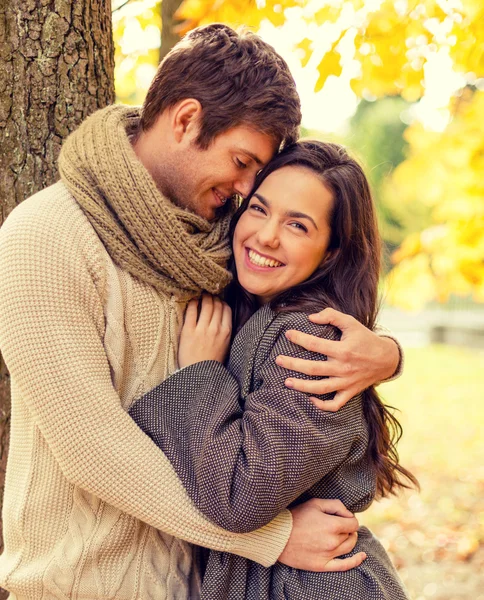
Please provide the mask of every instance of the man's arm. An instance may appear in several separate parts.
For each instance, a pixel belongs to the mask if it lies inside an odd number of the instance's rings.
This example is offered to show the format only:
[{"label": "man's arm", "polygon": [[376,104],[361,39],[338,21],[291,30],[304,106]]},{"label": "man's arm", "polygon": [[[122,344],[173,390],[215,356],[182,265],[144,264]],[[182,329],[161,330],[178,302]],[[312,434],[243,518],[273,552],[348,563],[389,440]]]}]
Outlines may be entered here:
[{"label": "man's arm", "polygon": [[[46,215],[45,210],[27,201],[11,214],[0,231],[0,346],[16,387],[14,401],[24,403],[67,480],[124,512],[158,529],[190,542],[247,557],[266,566],[273,564],[284,549],[291,533],[292,519],[290,511],[283,511],[265,528],[242,535],[227,532],[208,520],[193,504],[167,458],[136,425],[121,406],[121,401],[112,384],[111,373],[104,346],[104,311],[96,282],[103,281],[104,258],[95,242],[76,227],[64,231],[52,223],[52,215]],[[70,220],[63,214],[60,225]]]},{"label": "man's arm", "polygon": [[[273,564],[283,553],[286,565],[309,569],[328,552],[335,558],[347,552],[348,535],[339,523],[347,520],[306,506],[294,521],[290,512],[285,510],[264,528],[245,534],[231,533],[212,523],[195,507],[168,459],[137,426],[121,406],[121,401],[112,384],[110,368],[103,343],[104,329],[104,312],[96,283],[103,280],[104,258],[95,239],[86,236],[77,228],[64,230],[58,226],[69,222],[68,214],[46,214],[45,207],[27,200],[11,214],[0,230],[0,346],[16,389],[17,400],[25,403],[67,480],[110,504],[164,532],[196,544],[245,557],[266,566]],[[338,565],[347,569],[355,566],[355,556],[341,561]],[[74,220],[79,224],[80,217],[77,213]]]},{"label": "man's arm", "polygon": [[309,375],[324,378],[317,380],[308,380],[292,377],[286,379],[286,385],[296,390],[315,395],[321,395],[336,392],[333,400],[325,401],[312,398],[315,405],[326,411],[337,411],[352,398],[368,387],[400,375],[403,367],[403,350],[396,340],[388,332],[377,327],[373,333],[353,317],[329,308],[309,317],[312,322],[320,324],[331,324],[342,331],[341,341],[333,341],[320,338],[295,330],[288,331],[286,335],[293,342],[312,352],[323,354],[328,357],[328,361],[319,361],[307,360],[281,355],[276,360],[277,364],[287,369]]}]

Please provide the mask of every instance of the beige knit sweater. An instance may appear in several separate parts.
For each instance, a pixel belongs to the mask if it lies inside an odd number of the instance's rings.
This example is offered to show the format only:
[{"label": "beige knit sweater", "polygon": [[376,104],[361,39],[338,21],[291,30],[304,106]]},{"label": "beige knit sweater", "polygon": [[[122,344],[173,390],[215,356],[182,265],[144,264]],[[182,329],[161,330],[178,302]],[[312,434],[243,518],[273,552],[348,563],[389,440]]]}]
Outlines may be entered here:
[{"label": "beige knit sweater", "polygon": [[3,513],[5,550],[0,560],[0,585],[11,592],[10,598],[38,600],[63,599],[96,600],[171,600],[197,597],[196,583],[190,576],[193,549],[186,541],[237,554],[267,565],[274,563],[287,542],[292,524],[289,511],[283,511],[270,525],[249,534],[230,534],[207,520],[192,504],[169,461],[126,413],[133,400],[155,386],[176,368],[177,328],[169,323],[181,323],[183,305],[143,284],[115,266],[79,206],[61,182],[25,201],[11,214],[0,231],[0,345],[12,378],[12,424]]}]

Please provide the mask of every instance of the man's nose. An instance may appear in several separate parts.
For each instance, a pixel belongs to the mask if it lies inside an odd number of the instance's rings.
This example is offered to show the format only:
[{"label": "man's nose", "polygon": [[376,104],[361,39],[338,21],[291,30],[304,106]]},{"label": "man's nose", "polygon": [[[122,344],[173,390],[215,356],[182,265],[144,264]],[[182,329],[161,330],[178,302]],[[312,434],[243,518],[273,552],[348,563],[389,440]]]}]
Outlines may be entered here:
[{"label": "man's nose", "polygon": [[248,196],[252,189],[255,181],[255,175],[251,175],[240,179],[234,183],[236,193],[240,195],[244,198]]}]

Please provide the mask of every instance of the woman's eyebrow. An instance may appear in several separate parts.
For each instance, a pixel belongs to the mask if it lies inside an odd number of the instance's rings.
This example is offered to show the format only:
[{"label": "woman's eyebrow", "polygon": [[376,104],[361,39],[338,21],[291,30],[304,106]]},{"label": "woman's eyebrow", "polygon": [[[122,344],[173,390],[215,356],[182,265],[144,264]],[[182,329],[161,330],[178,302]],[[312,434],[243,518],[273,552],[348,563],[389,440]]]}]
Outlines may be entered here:
[{"label": "woman's eyebrow", "polygon": [[256,192],[252,195],[254,196],[265,206],[268,208],[270,207],[270,202],[263,196]]},{"label": "woman's eyebrow", "polygon": [[[288,217],[295,218],[300,218],[307,219],[312,222],[315,228],[319,231],[319,229],[316,223],[313,218],[306,214],[296,211],[289,211],[285,213]],[[270,207],[270,202],[263,196],[256,192],[253,195],[265,206],[268,208]]]},{"label": "woman's eyebrow", "polygon": [[319,230],[316,223],[313,219],[313,218],[308,215],[307,214],[296,211],[289,211],[285,214],[290,217],[295,218],[302,218],[307,219],[312,222],[317,231],[318,230]]}]

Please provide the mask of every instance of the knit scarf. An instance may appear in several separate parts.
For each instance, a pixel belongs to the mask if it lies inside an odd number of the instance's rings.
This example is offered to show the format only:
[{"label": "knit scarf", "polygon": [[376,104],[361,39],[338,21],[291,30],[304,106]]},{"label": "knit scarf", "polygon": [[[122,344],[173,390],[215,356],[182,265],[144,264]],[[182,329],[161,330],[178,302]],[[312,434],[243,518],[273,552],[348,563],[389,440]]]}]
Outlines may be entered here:
[{"label": "knit scarf", "polygon": [[175,295],[179,300],[186,300],[197,296],[204,290],[217,295],[232,278],[226,267],[230,252],[228,234],[230,219],[235,207],[235,201],[225,207],[224,216],[212,222],[176,206],[163,196],[143,164],[139,161],[129,140],[129,135],[138,129],[139,108],[114,105],[98,111],[89,117],[64,143],[59,159],[59,169],[62,180],[85,213],[113,260],[134,276],[162,292]]}]

